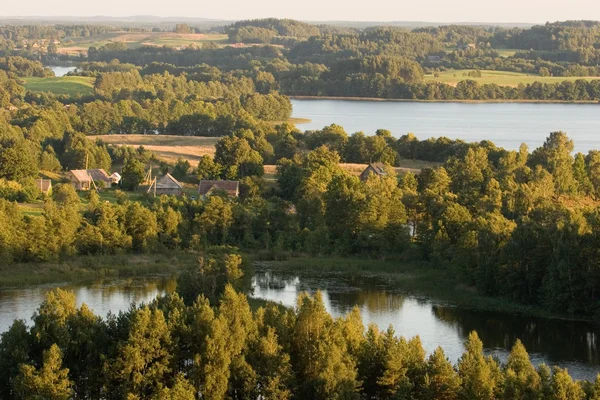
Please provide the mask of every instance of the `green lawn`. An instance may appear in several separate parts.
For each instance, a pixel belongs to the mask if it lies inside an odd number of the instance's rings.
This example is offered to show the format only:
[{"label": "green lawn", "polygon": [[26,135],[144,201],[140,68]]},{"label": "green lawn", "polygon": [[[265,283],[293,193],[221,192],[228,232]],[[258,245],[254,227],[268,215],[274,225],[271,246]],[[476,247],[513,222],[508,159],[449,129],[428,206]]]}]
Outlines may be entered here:
[{"label": "green lawn", "polygon": [[493,83],[503,86],[510,86],[515,87],[522,83],[524,84],[533,83],[537,81],[547,83],[555,83],[567,80],[574,81],[580,79],[592,80],[593,79],[599,79],[595,77],[542,77],[538,75],[501,71],[491,71],[481,70],[482,78],[477,78],[469,77],[468,73],[474,70],[448,70],[440,73],[437,77],[432,74],[424,76],[426,81],[436,81],[446,83],[454,86],[459,82],[467,79],[474,80],[481,84],[489,84]]},{"label": "green lawn", "polygon": [[62,76],[64,77],[43,78],[31,77],[23,78],[25,82],[24,86],[28,90],[34,92],[48,92],[60,95],[68,95],[72,96],[77,94],[84,95],[94,95],[94,84],[95,78],[91,77],[69,76]]}]

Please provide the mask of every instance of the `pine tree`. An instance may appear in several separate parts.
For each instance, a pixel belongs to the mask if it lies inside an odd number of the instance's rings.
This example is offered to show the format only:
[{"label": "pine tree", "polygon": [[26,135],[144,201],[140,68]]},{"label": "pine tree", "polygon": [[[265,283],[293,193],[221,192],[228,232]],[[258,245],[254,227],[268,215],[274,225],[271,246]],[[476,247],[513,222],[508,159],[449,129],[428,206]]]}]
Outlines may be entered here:
[{"label": "pine tree", "polygon": [[176,376],[175,382],[171,388],[164,388],[157,393],[153,398],[153,400],[196,400],[196,392],[193,386],[187,381],[183,375],[180,374]]},{"label": "pine tree", "polygon": [[34,366],[23,364],[20,368],[20,373],[15,382],[15,391],[21,399],[42,400],[66,400],[70,399],[73,393],[71,388],[72,384],[68,377],[69,369],[62,369],[62,354],[57,345],[53,345],[43,354],[43,366],[38,370]]},{"label": "pine tree", "polygon": [[537,372],[531,363],[526,350],[520,340],[517,340],[511,351],[506,364],[505,378],[504,399],[515,399],[534,400],[539,398],[541,389],[541,380]]},{"label": "pine tree", "polygon": [[426,376],[421,391],[422,395],[420,398],[423,400],[454,400],[458,399],[461,384],[461,380],[450,362],[446,357],[442,348],[438,347],[430,356],[428,360]]},{"label": "pine tree", "polygon": [[553,372],[551,380],[551,396],[548,400],[582,400],[585,398],[585,394],[581,386],[570,377],[567,370],[556,367],[554,367],[552,372]]},{"label": "pine tree", "polygon": [[462,381],[462,389],[458,398],[465,400],[493,400],[499,384],[499,378],[496,370],[497,366],[491,358],[484,357],[483,352],[483,345],[476,332],[472,331],[469,335],[468,339],[465,345],[466,349],[458,363],[458,373]]},{"label": "pine tree", "polygon": [[132,319],[127,341],[120,344],[117,357],[114,364],[105,366],[113,373],[114,377],[120,385],[123,392],[144,398],[155,394],[164,387],[167,377],[170,372],[171,346],[170,333],[163,314],[160,310],[144,307],[134,313]]},{"label": "pine tree", "polygon": [[249,352],[248,360],[257,374],[258,385],[258,395],[267,400],[271,400],[280,399],[285,400],[291,398],[293,386],[293,377],[289,355],[283,351],[282,346],[278,343],[278,339],[274,328],[266,327],[266,333],[260,336],[251,346]]}]

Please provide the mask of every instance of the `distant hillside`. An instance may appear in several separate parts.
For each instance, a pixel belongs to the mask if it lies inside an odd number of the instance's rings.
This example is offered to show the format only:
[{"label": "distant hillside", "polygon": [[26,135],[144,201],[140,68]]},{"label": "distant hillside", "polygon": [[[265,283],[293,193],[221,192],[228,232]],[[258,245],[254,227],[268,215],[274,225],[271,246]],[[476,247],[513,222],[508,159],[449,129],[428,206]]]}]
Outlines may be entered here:
[{"label": "distant hillside", "polygon": [[[180,16],[162,17],[147,15],[141,15],[121,17],[99,16],[14,16],[0,17],[0,24],[14,24],[19,25],[35,23],[46,23],[51,24],[73,22],[79,23],[86,22],[98,24],[106,23],[119,25],[126,24],[158,25],[165,24],[187,23],[196,26],[208,28],[242,23],[246,24],[251,21],[243,21]],[[491,26],[507,28],[529,28],[537,24],[522,22],[492,23],[488,22],[443,22],[421,21],[295,21],[300,24],[315,25],[320,26],[325,25],[361,29],[377,26],[394,26],[412,29],[417,28],[450,25],[483,26]],[[274,18],[265,18],[252,21],[276,21]],[[282,19],[277,21],[293,21],[292,19]]]},{"label": "distant hillside", "polygon": [[390,26],[401,27],[410,29],[426,27],[436,27],[450,25],[475,26],[489,26],[507,28],[518,28],[525,29],[530,28],[536,24],[532,23],[518,22],[497,23],[485,22],[439,22],[417,21],[305,21],[310,24],[336,26],[361,29],[378,26]]}]

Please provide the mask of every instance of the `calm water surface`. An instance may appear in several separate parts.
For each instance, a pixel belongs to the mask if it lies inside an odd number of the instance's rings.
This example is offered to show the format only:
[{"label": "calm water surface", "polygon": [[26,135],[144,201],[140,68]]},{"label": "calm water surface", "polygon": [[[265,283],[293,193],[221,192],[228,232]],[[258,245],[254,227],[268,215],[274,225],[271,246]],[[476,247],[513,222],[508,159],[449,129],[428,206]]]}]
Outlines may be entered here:
[{"label": "calm water surface", "polygon": [[524,141],[531,149],[541,146],[550,132],[561,130],[567,132],[575,142],[575,150],[586,153],[589,149],[600,149],[600,104],[553,104],[531,103],[434,103],[412,102],[349,101],[343,100],[292,100],[294,117],[311,119],[310,123],[297,125],[302,130],[320,129],[333,123],[343,126],[349,134],[360,131],[370,134],[381,128],[390,130],[396,138],[412,131],[420,139],[444,136],[454,139],[460,139],[470,142],[490,140],[498,146],[508,149],[517,149]]},{"label": "calm water surface", "polygon": [[[75,292],[78,307],[83,303],[87,304],[95,314],[104,317],[110,312],[115,313],[127,310],[132,303],[148,303],[158,296],[174,290],[176,286],[176,280],[169,278],[147,278],[139,279],[104,281],[98,281],[93,283],[66,285],[59,285],[63,289]],[[58,286],[54,285],[42,285],[24,288],[0,290],[0,333],[6,331],[15,319],[22,319],[31,326],[31,318],[42,302],[46,293]]]},{"label": "calm water surface", "polygon": [[65,75],[70,72],[74,71],[77,68],[73,66],[69,67],[55,66],[49,66],[49,67],[54,73],[56,77],[61,77]]},{"label": "calm water surface", "polygon": [[[322,290],[326,308],[334,317],[343,316],[355,306],[360,308],[365,324],[374,323],[384,330],[391,324],[398,334],[408,338],[419,335],[427,352],[431,352],[438,346],[442,346],[448,357],[455,362],[463,352],[463,343],[470,331],[476,330],[482,339],[487,353],[496,355],[504,361],[517,337],[523,341],[536,365],[542,362],[567,368],[575,378],[593,380],[600,371],[600,360],[597,341],[600,331],[597,326],[584,323],[525,317],[502,313],[476,311],[449,306],[431,299],[406,295],[398,292],[387,282],[373,279],[338,276],[334,278],[320,276],[302,277],[286,275],[277,275],[265,270],[255,274],[252,281],[254,297],[278,302],[293,307],[300,292]],[[85,303],[98,315],[105,317],[109,312],[117,313],[128,309],[132,303],[148,303],[157,296],[173,291],[177,282],[171,278],[148,278],[65,285],[61,287],[75,292],[78,305]],[[31,326],[31,317],[43,300],[44,294],[57,285],[43,285],[18,289],[0,290],[0,333],[6,331],[15,319],[23,319]]]},{"label": "calm water surface", "polygon": [[330,278],[303,277],[273,274],[267,270],[256,274],[253,279],[254,297],[279,302],[287,306],[295,306],[298,294],[303,291],[313,292],[321,289],[327,311],[335,317],[343,316],[355,306],[359,307],[365,324],[374,323],[384,330],[391,324],[398,335],[408,338],[419,335],[428,354],[440,345],[451,360],[456,362],[464,350],[463,344],[470,332],[476,329],[483,342],[486,353],[496,355],[504,362],[517,338],[523,341],[535,365],[544,363],[568,368],[571,375],[579,379],[594,379],[600,371],[600,354],[597,343],[600,327],[587,323],[526,317],[502,313],[471,310],[448,306],[431,299],[405,295],[394,291],[386,282],[363,278],[337,277],[334,281]]}]

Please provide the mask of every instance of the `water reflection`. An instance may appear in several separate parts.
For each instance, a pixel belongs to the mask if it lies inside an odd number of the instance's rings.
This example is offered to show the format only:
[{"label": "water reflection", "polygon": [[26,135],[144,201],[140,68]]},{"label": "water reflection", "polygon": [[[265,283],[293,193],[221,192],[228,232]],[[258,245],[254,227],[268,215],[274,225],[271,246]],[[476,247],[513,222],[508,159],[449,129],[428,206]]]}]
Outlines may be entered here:
[{"label": "water reflection", "polygon": [[76,70],[76,67],[72,66],[65,67],[63,66],[50,66],[49,68],[53,71],[56,77],[61,77],[67,74],[68,73]]},{"label": "water reflection", "polygon": [[[85,302],[96,315],[104,317],[110,312],[117,313],[122,310],[127,310],[132,303],[140,304],[149,302],[159,295],[171,292],[175,289],[176,283],[175,278],[154,278],[115,280],[106,281],[102,280],[84,284],[68,285],[57,285],[60,287],[74,292],[78,306]],[[29,325],[32,316],[44,299],[44,294],[58,286],[54,285],[43,285],[25,288],[0,290],[0,333],[8,329],[15,319],[24,319]]]},{"label": "water reflection", "polygon": [[425,298],[404,295],[396,292],[386,283],[371,279],[347,277],[317,277],[279,276],[267,271],[256,274],[252,282],[254,297],[279,302],[287,306],[295,306],[297,296],[300,292],[321,290],[327,311],[335,317],[343,316],[356,306],[360,309],[365,324],[374,323],[384,330],[392,324],[397,334],[408,338],[419,335],[426,350],[430,352],[439,346],[443,347],[448,357],[456,362],[464,350],[464,342],[469,332],[476,329],[483,341],[486,353],[494,355],[504,362],[517,337],[526,345],[534,364],[546,363],[567,368],[575,378],[593,380],[600,371],[600,361],[597,343],[599,328],[595,325],[579,322],[534,318],[502,313],[464,309],[440,304]]}]

